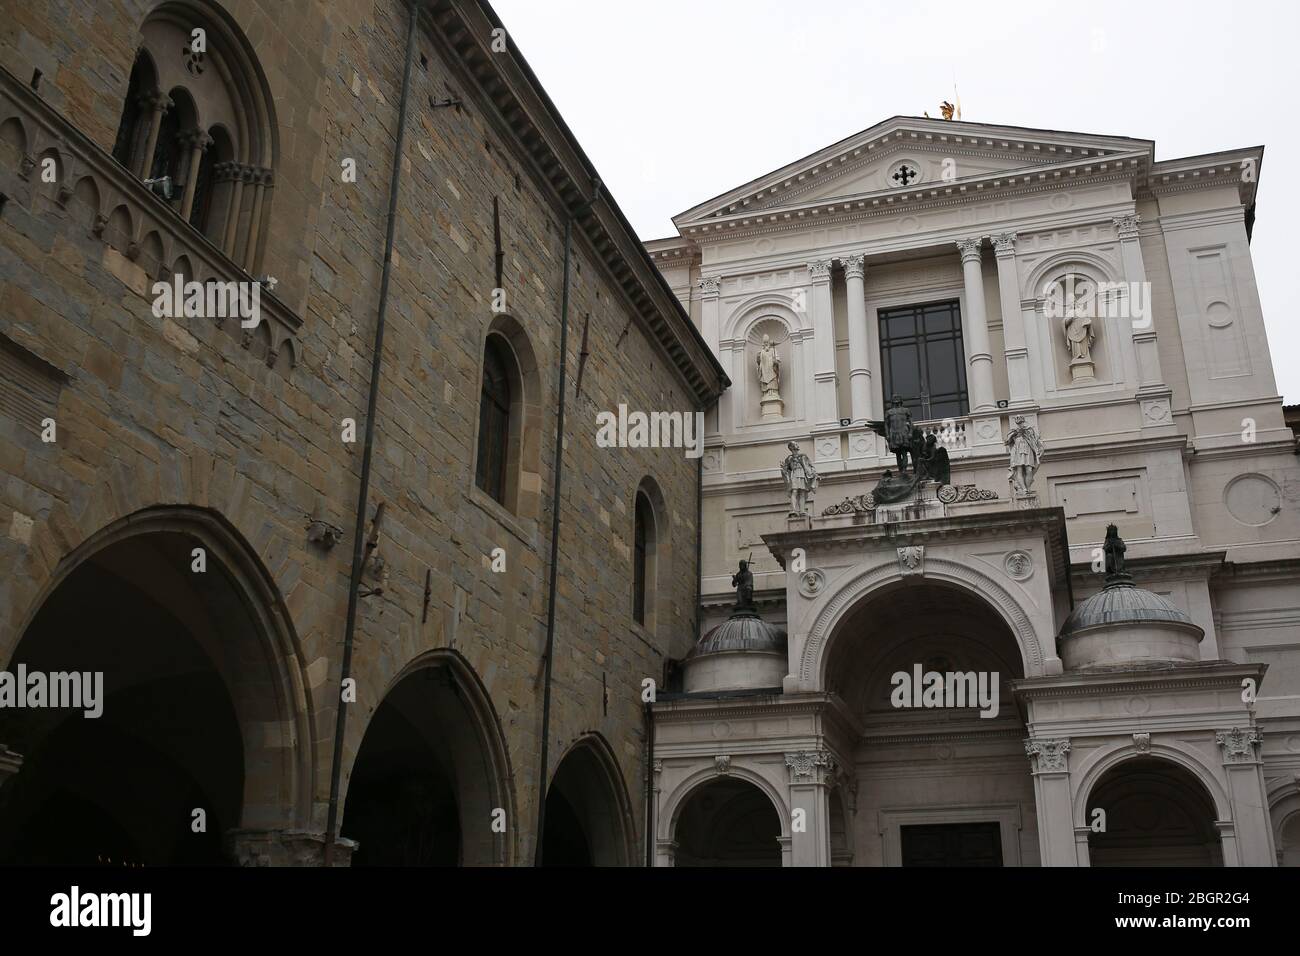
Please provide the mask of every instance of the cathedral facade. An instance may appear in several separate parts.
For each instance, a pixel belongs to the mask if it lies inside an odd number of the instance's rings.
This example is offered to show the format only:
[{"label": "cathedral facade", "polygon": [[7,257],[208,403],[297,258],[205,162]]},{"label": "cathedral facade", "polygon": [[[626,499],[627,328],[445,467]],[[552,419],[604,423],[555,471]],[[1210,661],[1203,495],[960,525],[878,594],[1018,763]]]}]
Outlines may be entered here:
[{"label": "cathedral facade", "polygon": [[679,214],[676,235],[647,247],[733,382],[708,419],[704,460],[701,637],[683,663],[683,678],[655,704],[654,829],[658,865],[1300,865],[1300,469],[1276,384],[1249,250],[1262,148],[1158,161],[1151,140],[897,116]]}]

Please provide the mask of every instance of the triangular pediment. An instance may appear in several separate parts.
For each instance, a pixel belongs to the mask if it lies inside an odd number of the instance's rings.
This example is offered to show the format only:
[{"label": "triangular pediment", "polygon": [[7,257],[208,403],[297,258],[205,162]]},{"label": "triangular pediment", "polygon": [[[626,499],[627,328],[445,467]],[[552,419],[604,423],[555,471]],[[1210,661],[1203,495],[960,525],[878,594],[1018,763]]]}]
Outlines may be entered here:
[{"label": "triangular pediment", "polygon": [[976,179],[980,177],[1135,151],[1153,153],[1154,143],[1146,140],[913,117],[894,117],[680,214],[673,220],[679,227],[713,218],[941,182]]}]

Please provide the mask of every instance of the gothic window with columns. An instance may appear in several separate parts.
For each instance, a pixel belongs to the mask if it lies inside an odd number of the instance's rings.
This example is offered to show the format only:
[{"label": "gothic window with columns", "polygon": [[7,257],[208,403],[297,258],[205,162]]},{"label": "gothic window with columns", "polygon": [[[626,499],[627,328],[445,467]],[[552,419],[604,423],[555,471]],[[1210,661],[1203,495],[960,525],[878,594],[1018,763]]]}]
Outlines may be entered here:
[{"label": "gothic window with columns", "polygon": [[154,191],[164,203],[246,271],[257,273],[263,258],[278,142],[272,101],[262,70],[246,38],[226,15],[207,0],[167,0],[154,8],[140,29],[144,42],[135,56],[112,156],[135,176],[155,181]]}]

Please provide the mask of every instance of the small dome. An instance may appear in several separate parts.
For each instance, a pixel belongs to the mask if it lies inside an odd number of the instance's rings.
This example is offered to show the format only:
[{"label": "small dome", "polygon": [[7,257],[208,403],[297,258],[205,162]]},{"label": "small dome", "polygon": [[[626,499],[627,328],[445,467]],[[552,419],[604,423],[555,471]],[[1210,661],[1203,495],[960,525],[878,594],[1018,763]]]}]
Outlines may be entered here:
[{"label": "small dome", "polygon": [[1202,629],[1193,622],[1189,615],[1166,599],[1148,590],[1125,583],[1112,583],[1079,604],[1068,617],[1060,633],[1061,638],[1067,638],[1082,631],[1100,627],[1139,624],[1165,624],[1180,625],[1203,633]]},{"label": "small dome", "polygon": [[734,614],[725,621],[706,632],[687,656],[687,660],[704,655],[723,652],[748,651],[778,652],[785,653],[787,646],[787,639],[785,631],[768,623],[757,615],[742,612]]}]

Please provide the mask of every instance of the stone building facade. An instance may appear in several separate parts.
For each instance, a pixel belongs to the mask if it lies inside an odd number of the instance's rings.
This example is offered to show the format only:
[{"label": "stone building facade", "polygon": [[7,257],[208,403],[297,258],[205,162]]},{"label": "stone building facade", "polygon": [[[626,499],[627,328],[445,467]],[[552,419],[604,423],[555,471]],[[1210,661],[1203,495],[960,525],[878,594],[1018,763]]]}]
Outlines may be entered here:
[{"label": "stone building facade", "polygon": [[[0,710],[0,858],[26,862],[165,861],[320,862],[337,772],[335,862],[532,863],[541,794],[546,798],[546,862],[636,863],[643,858],[647,757],[641,685],[687,651],[696,629],[698,461],[677,447],[599,447],[596,414],[626,406],[691,414],[714,403],[727,379],[487,4],[428,1],[416,24],[400,0],[282,3],[277,0],[134,0],[15,6],[0,37],[0,389],[0,512],[0,660],[6,670],[104,673],[104,715],[97,720],[48,709]],[[348,684],[341,684],[374,341],[381,308],[385,316],[369,490],[360,527],[378,546],[363,551]],[[261,296],[257,322],[160,308],[155,282],[241,283]],[[566,222],[572,222],[562,492],[555,502]],[[559,508],[553,649],[547,662],[552,522]],[[399,178],[391,255],[385,250],[393,175]],[[548,761],[542,773],[543,704],[550,681]],[[334,752],[340,700],[348,703],[340,754]]]},{"label": "stone building facade", "polygon": [[[1300,468],[1275,381],[1249,249],[1263,148],[1159,161],[1151,140],[896,116],[680,214],[677,235],[647,246],[734,383],[709,419],[704,466],[702,639],[685,663],[685,684],[655,706],[657,861],[662,865],[711,863],[1076,865],[1134,863],[1300,864]],[[945,454],[952,473],[897,502],[878,500],[883,475],[900,467],[882,432],[893,396]],[[990,675],[1002,693],[994,712],[892,694],[916,675]],[[808,513],[793,513],[780,466],[793,440],[821,477]],[[1042,444],[1026,489],[1011,472],[1008,443],[1027,426]],[[748,560],[758,621],[736,604],[733,575]],[[1109,575],[1103,544],[1111,525],[1127,549]]]}]

